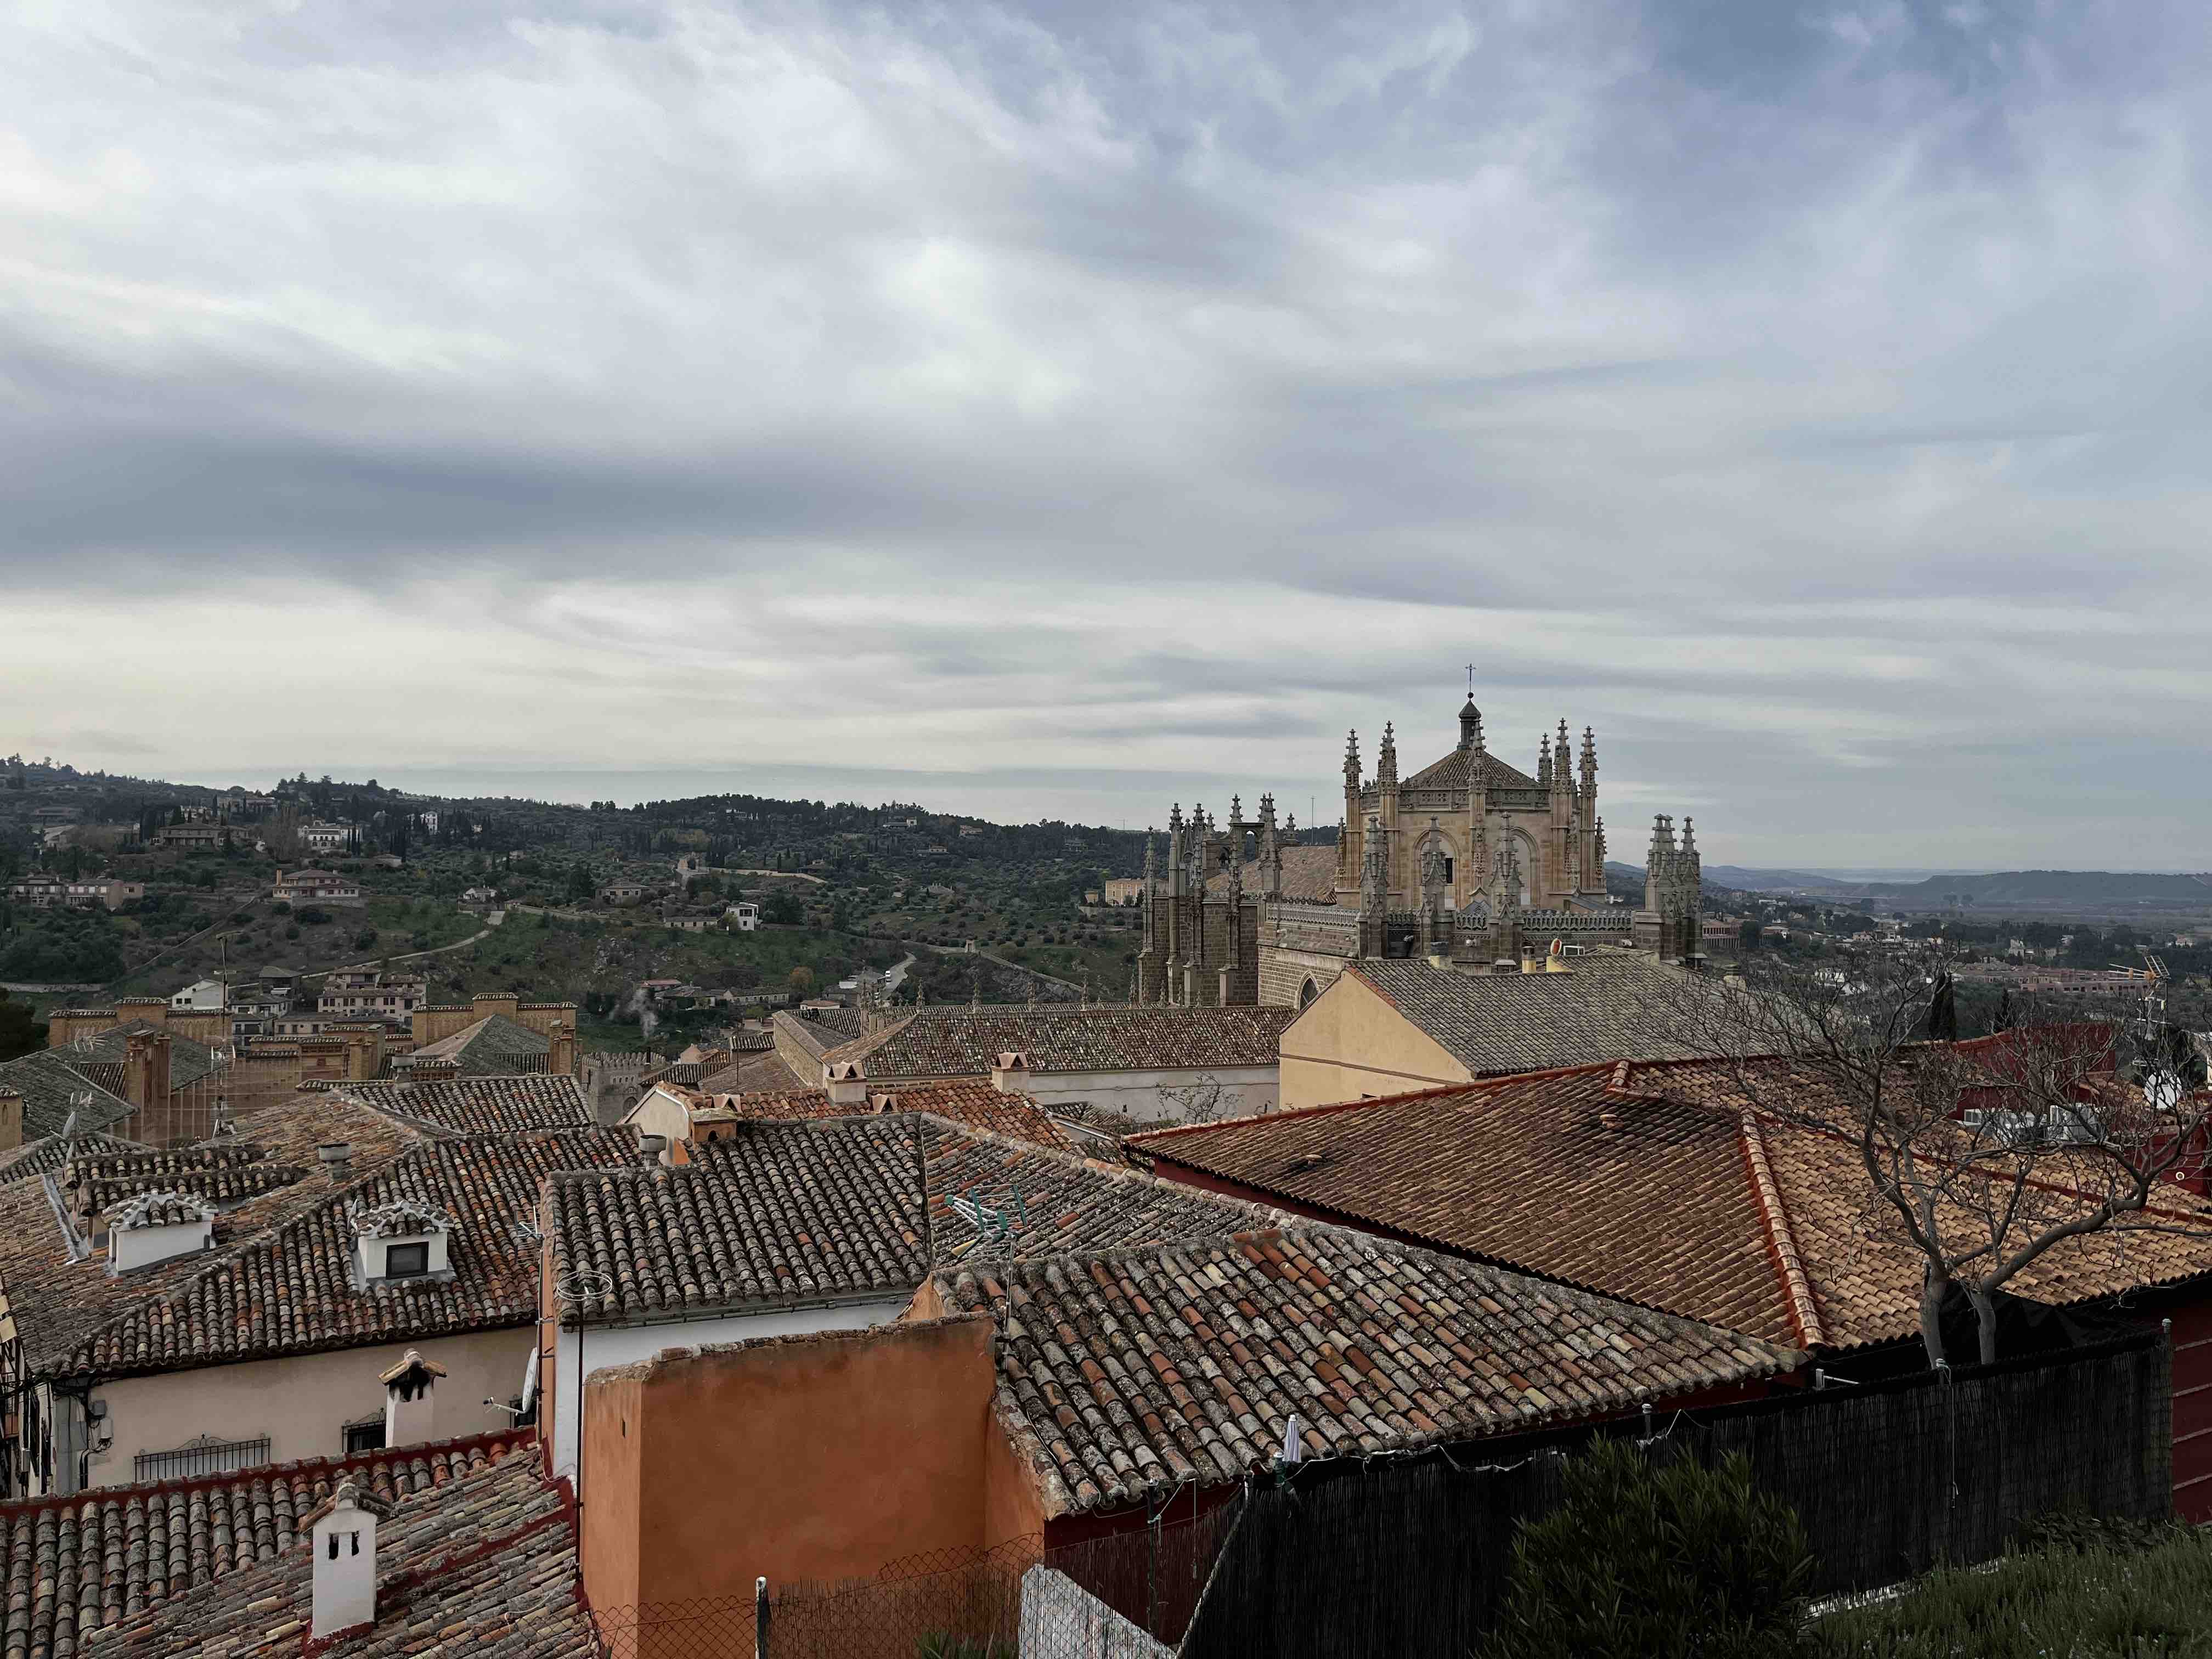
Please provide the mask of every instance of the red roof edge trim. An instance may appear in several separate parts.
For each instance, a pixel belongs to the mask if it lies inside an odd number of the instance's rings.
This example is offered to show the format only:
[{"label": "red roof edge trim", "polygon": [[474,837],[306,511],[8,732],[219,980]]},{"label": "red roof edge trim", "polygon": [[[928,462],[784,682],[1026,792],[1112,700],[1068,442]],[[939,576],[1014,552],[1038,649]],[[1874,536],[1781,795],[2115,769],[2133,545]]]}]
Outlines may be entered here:
[{"label": "red roof edge trim", "polygon": [[1760,1215],[1768,1257],[1778,1271],[1791,1323],[1799,1339],[1799,1346],[1807,1350],[1828,1345],[1820,1321],[1817,1305],[1765,1152],[1763,1137],[1756,1115],[1746,1109],[1741,1115],[1739,1143],[1743,1153],[1755,1205]]}]

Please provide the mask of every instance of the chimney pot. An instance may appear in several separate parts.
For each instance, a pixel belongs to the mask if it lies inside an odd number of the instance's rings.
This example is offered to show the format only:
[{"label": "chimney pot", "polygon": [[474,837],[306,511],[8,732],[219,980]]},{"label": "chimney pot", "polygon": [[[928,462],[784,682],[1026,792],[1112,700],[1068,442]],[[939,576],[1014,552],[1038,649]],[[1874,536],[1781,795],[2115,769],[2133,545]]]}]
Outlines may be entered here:
[{"label": "chimney pot", "polygon": [[434,1400],[437,1381],[447,1374],[443,1367],[424,1358],[417,1350],[410,1349],[401,1362],[379,1375],[386,1392],[386,1447],[396,1449],[422,1443],[436,1437],[434,1427]]},{"label": "chimney pot", "polygon": [[379,1519],[391,1512],[389,1505],[349,1479],[341,1482],[311,1523],[313,1548],[311,1639],[321,1640],[374,1622],[376,1604],[376,1535]]}]

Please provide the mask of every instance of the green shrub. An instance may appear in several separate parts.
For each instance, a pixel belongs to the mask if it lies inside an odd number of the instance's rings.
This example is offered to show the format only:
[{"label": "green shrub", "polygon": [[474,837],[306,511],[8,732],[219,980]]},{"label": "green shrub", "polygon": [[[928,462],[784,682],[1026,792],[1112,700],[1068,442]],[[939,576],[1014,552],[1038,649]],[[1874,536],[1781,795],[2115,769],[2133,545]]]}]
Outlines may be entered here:
[{"label": "green shrub", "polygon": [[916,1659],[1018,1659],[1014,1644],[993,1638],[975,1638],[943,1632],[933,1632],[924,1635],[915,1647]]},{"label": "green shrub", "polygon": [[[2142,1659],[2212,1656],[2212,1543],[2190,1528],[2108,1522],[2061,1526],[2050,1547],[2015,1555],[1987,1568],[1938,1570],[1895,1601],[1827,1616],[1814,1626],[1808,1651],[1820,1659]],[[2091,1541],[2101,1529],[2118,1547]],[[2160,1534],[2166,1540],[2145,1549],[2142,1540]]]},{"label": "green shrub", "polygon": [[1801,1525],[1787,1504],[1753,1490],[1747,1462],[1739,1455],[1711,1469],[1684,1457],[1656,1469],[1641,1451],[1623,1442],[1601,1439],[1575,1458],[1566,1469],[1566,1499],[1557,1510],[1518,1529],[1501,1620],[1488,1645],[1492,1659],[1780,1659],[1802,1653],[1804,1590],[1813,1564]]}]

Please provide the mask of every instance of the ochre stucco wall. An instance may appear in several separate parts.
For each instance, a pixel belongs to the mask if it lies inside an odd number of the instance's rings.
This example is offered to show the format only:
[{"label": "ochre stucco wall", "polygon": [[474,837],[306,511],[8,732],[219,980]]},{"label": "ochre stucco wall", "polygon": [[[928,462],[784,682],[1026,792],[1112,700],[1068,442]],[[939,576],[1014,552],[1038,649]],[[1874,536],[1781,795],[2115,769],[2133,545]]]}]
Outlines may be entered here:
[{"label": "ochre stucco wall", "polygon": [[1469,1070],[1357,976],[1347,973],[1331,984],[1284,1033],[1280,1040],[1280,1108],[1285,1110],[1372,1097],[1384,1097],[1469,1080]]},{"label": "ochre stucco wall", "polygon": [[871,1577],[887,1562],[935,1549],[985,1547],[990,1514],[1012,1515],[1008,1498],[987,1504],[994,1382],[991,1321],[975,1316],[689,1351],[586,1377],[580,1492],[586,1579],[598,1607],[687,1599],[750,1596],[757,1576],[775,1582]]}]

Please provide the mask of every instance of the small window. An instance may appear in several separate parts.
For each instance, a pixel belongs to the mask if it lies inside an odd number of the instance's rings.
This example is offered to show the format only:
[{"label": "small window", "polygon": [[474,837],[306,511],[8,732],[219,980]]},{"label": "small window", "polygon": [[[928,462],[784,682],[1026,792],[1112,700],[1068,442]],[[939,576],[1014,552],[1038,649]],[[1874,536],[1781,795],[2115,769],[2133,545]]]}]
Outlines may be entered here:
[{"label": "small window", "polygon": [[1455,861],[1451,856],[1447,855],[1443,861],[1443,879],[1448,885],[1454,881]]},{"label": "small window", "polygon": [[343,1427],[343,1451],[346,1455],[353,1455],[386,1449],[386,1420],[380,1416],[373,1419]]},{"label": "small window", "polygon": [[428,1272],[428,1245],[427,1241],[392,1245],[386,1249],[385,1276],[392,1279],[422,1276]]}]

